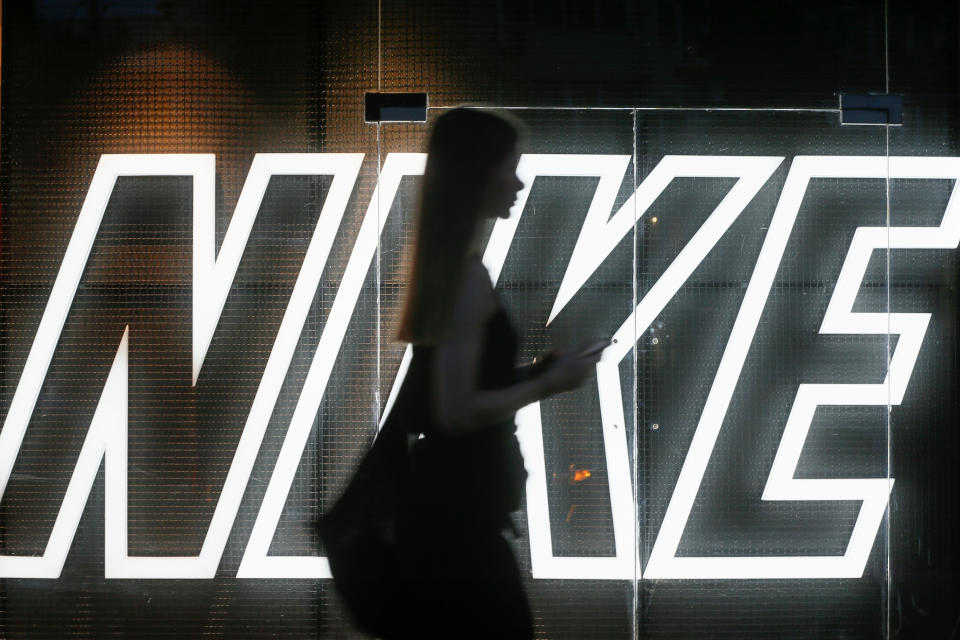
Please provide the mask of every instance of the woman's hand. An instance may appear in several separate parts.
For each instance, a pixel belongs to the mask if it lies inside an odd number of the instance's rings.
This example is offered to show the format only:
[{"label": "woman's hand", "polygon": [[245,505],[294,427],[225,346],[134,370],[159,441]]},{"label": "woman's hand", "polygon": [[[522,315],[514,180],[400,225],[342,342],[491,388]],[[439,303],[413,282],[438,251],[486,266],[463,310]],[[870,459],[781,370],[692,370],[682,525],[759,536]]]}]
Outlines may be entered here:
[{"label": "woman's hand", "polygon": [[543,385],[545,397],[574,389],[580,386],[590,377],[602,355],[602,349],[590,352],[590,347],[595,344],[597,340],[589,340],[568,351],[551,351],[546,354],[542,372],[539,379]]}]

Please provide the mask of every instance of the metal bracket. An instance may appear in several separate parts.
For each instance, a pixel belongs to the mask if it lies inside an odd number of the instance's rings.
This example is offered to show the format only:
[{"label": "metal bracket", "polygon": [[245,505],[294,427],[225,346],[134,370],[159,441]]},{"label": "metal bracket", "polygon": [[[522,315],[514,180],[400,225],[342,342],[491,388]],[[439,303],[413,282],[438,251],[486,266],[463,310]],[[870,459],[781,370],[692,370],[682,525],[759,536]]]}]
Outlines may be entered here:
[{"label": "metal bracket", "polygon": [[902,96],[886,94],[874,95],[840,94],[841,125],[902,125],[903,100]]},{"label": "metal bracket", "polygon": [[367,92],[365,96],[365,122],[370,123],[403,122],[426,122],[427,117],[428,97],[426,92],[397,92],[393,93]]}]

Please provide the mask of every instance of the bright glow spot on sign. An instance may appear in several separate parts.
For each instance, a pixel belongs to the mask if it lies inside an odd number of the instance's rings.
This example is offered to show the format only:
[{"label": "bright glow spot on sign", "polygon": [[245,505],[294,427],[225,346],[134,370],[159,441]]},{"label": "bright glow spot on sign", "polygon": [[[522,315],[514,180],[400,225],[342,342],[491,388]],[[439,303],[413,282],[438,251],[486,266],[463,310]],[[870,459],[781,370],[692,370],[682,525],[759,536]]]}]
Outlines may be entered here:
[{"label": "bright glow spot on sign", "polygon": [[571,468],[571,483],[573,484],[580,483],[592,476],[591,472],[587,469],[575,469]]}]

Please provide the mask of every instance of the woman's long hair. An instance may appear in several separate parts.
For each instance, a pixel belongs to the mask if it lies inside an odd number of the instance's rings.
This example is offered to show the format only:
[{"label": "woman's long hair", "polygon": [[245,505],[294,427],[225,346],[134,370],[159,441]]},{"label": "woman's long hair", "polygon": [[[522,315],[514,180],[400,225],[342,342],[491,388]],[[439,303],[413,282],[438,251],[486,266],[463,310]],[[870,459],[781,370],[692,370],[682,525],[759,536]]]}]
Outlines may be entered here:
[{"label": "woman's long hair", "polygon": [[457,108],[442,115],[435,122],[430,139],[420,195],[415,247],[406,302],[398,332],[398,339],[416,344],[437,344],[443,340],[471,244],[477,231],[482,208],[492,171],[516,149],[520,135],[519,126],[503,115],[479,109]]}]

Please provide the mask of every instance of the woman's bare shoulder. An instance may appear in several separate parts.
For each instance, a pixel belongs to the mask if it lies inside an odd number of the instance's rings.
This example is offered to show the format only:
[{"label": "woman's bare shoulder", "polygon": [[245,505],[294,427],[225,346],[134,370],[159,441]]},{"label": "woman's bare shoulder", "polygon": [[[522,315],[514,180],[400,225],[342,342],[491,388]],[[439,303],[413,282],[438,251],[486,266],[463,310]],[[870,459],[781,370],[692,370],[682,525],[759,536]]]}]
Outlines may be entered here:
[{"label": "woman's bare shoulder", "polygon": [[496,305],[491,281],[487,270],[480,260],[471,258],[467,261],[458,293],[457,311],[455,315],[455,321],[473,323],[484,320],[494,313]]}]

